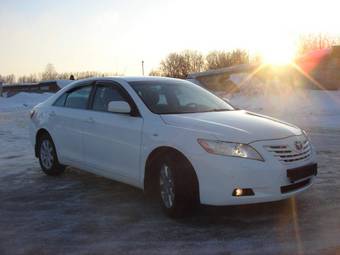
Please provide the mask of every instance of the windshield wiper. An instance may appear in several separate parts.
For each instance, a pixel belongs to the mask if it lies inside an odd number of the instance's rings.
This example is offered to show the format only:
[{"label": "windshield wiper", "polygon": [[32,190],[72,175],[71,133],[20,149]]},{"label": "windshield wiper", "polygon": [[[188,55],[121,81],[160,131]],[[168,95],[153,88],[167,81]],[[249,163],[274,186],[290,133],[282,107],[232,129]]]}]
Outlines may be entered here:
[{"label": "windshield wiper", "polygon": [[208,112],[216,112],[227,111],[231,111],[231,109],[212,109],[207,111]]},{"label": "windshield wiper", "polygon": [[161,112],[157,114],[160,114],[162,115],[167,114],[185,114],[198,113],[215,112],[229,111],[233,111],[235,109],[210,109],[212,110],[196,111],[184,111],[180,112],[182,111],[174,112]]}]

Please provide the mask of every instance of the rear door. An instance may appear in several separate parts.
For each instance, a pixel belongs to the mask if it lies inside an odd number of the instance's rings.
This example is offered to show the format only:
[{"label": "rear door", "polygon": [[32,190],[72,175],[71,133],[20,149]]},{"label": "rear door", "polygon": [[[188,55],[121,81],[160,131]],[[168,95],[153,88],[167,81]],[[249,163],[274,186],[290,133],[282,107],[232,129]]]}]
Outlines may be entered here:
[{"label": "rear door", "polygon": [[80,84],[80,85],[66,92],[58,98],[54,104],[50,113],[49,114],[50,121],[49,122],[50,128],[55,145],[56,145],[59,159],[62,163],[80,167],[83,167],[83,149],[82,136],[83,130],[82,128],[88,119],[86,117],[86,112],[88,111],[90,99],[93,87],[91,83]]},{"label": "rear door", "polygon": [[[96,83],[91,104],[91,110],[87,114],[89,121],[83,129],[84,153],[85,159],[88,165],[99,171],[101,175],[106,176],[139,186],[140,149],[141,145],[143,120],[139,113],[134,103],[126,90],[117,83],[109,81],[99,81]],[[132,109],[132,114],[124,114],[108,112],[108,103],[111,101],[127,101]]]}]

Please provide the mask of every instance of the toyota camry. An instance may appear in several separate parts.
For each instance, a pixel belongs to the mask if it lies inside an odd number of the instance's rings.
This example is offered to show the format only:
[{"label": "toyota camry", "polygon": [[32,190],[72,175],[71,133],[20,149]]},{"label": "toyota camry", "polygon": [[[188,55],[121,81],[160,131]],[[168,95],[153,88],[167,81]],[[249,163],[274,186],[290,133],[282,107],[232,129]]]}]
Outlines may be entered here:
[{"label": "toyota camry", "polygon": [[76,81],[65,87],[47,100],[33,108],[30,114],[31,120],[30,130],[31,140],[42,169],[46,174],[55,176],[61,174],[67,165],[135,186],[157,197],[165,213],[171,217],[180,217],[193,211],[197,204],[218,205],[234,205],[273,201],[289,198],[305,190],[312,185],[317,171],[315,152],[308,136],[303,130],[291,124],[272,118],[236,108],[203,88],[188,81],[176,79],[156,77],[112,77],[108,78],[94,78]]}]

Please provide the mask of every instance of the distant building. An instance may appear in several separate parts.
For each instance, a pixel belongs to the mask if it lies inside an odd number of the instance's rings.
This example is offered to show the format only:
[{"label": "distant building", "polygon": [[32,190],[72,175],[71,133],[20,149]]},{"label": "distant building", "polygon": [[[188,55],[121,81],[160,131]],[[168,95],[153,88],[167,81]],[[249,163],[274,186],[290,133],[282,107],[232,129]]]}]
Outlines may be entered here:
[{"label": "distant building", "polygon": [[311,78],[319,84],[317,84],[311,80],[305,79],[304,83],[308,86],[312,88],[322,88],[330,90],[340,89],[340,46],[333,46],[332,48],[317,50],[307,54],[301,58],[297,60],[298,65],[300,66],[303,71],[310,75]]},{"label": "distant building", "polygon": [[15,85],[4,85],[2,90],[3,94],[7,96],[8,97],[12,96],[20,92],[36,93],[40,93],[49,92],[54,93],[56,92],[73,81],[71,80],[52,80],[50,81],[44,81],[37,83],[13,84]]},{"label": "distant building", "polygon": [[250,73],[256,69],[259,65],[242,64],[244,65],[237,65],[229,67],[204,71],[205,72],[192,73],[188,75],[187,80],[191,81],[211,91],[221,91],[229,93],[232,92],[239,92],[239,87],[231,78],[232,74],[243,73]]}]

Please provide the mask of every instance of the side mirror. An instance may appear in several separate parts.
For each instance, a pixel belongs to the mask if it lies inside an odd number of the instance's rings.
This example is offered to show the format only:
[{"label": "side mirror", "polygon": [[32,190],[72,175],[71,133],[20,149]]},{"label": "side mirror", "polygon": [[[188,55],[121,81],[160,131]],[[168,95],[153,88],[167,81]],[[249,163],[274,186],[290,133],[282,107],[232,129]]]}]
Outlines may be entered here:
[{"label": "side mirror", "polygon": [[123,101],[110,101],[108,105],[108,110],[109,112],[118,113],[129,113],[131,112],[131,108],[129,104],[127,102]]}]

